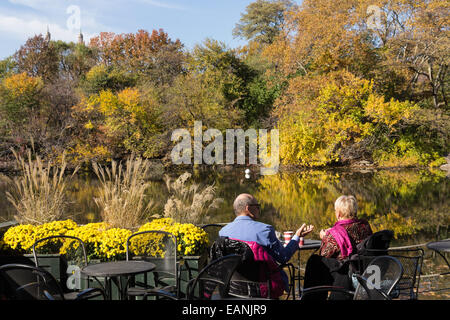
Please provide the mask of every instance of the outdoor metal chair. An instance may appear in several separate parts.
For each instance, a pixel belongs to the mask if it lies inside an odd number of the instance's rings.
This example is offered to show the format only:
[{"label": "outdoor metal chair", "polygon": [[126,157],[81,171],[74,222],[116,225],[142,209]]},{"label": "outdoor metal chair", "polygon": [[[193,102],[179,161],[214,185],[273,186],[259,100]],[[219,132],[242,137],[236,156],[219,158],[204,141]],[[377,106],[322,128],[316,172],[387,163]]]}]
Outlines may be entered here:
[{"label": "outdoor metal chair", "polygon": [[424,254],[424,250],[420,248],[413,249],[389,249],[388,254],[396,258],[401,262],[403,269],[403,274],[400,280],[395,289],[399,299],[406,300],[414,300],[418,299],[420,279],[422,268]]},{"label": "outdoor metal chair", "polygon": [[402,265],[403,269],[402,277],[391,295],[393,298],[397,298],[403,300],[416,300],[418,297],[420,281],[420,277],[422,268],[424,254],[424,250],[420,248],[400,249],[390,248],[386,250],[381,250],[371,249],[366,251],[366,255],[358,255],[353,258],[353,266],[356,266],[355,261],[358,261],[358,266],[354,270],[357,274],[362,272],[357,270],[364,270],[374,257],[383,253],[398,259]]},{"label": "outdoor metal chair", "polygon": [[[289,276],[289,288],[286,300],[291,296],[295,299],[295,280],[294,275],[295,269],[293,265],[289,263],[278,265],[275,270],[270,270],[267,261],[255,261],[253,252],[248,245],[244,242],[227,238],[228,237],[220,237],[212,244],[210,252],[210,259],[214,259],[231,254],[239,254],[241,257],[241,262],[232,277],[230,284],[230,295],[238,298],[247,299],[273,299],[272,291],[271,274],[274,272],[279,272],[283,269],[287,269]],[[261,293],[261,286],[267,287],[267,295]]]},{"label": "outdoor metal chair", "polygon": [[301,299],[310,294],[321,292],[340,292],[356,300],[392,300],[392,293],[401,279],[403,272],[403,266],[397,258],[390,256],[379,256],[375,257],[372,257],[364,272],[361,275],[354,273],[358,283],[354,292],[341,287],[331,286],[320,286],[308,288],[302,290]]},{"label": "outdoor metal chair", "polygon": [[[402,265],[403,271],[402,277],[396,287],[391,294],[393,298],[397,298],[403,300],[416,300],[418,297],[420,281],[420,277],[422,268],[424,254],[424,250],[420,248],[400,249],[391,248],[387,250],[387,254],[398,259]],[[381,251],[373,249],[367,252],[372,255],[376,255]],[[366,261],[370,259],[368,256],[359,256],[359,259],[365,258]]]},{"label": "outdoor metal chair", "polygon": [[[188,282],[186,292],[187,290],[186,300],[217,300],[229,298],[229,288],[231,278],[241,260],[241,256],[235,254],[231,254],[212,261],[208,265],[202,269],[196,277]],[[178,300],[181,299],[174,294],[163,290],[153,290],[148,292],[144,295],[144,299],[147,299],[148,297],[155,296],[161,299]]]},{"label": "outdoor metal chair", "polygon": [[59,283],[51,273],[42,268],[21,264],[8,264],[6,265],[0,266],[0,275],[2,291],[6,299],[15,300],[83,300],[87,297],[92,297],[93,293],[97,296],[102,296],[105,300],[105,295],[103,290],[99,288],[89,288],[69,297],[65,295]]},{"label": "outdoor metal chair", "polygon": [[[88,264],[86,249],[84,242],[79,238],[67,235],[55,235],[39,239],[33,244],[32,248],[35,266],[47,270],[56,278],[63,290],[64,295],[66,299],[71,300],[79,294],[83,289],[89,287],[92,279],[83,275],[80,270]],[[59,264],[50,263],[53,261],[48,256],[53,254],[59,256]],[[99,292],[92,291],[93,297],[85,295],[85,299],[95,298]],[[60,251],[64,247],[64,253]],[[101,286],[103,285],[95,279]]]},{"label": "outdoor metal chair", "polygon": [[179,286],[180,273],[179,262],[177,262],[177,239],[173,234],[163,231],[144,231],[133,234],[126,240],[126,260],[145,260],[153,263],[157,266],[152,272],[153,278],[151,283],[147,273],[138,277],[131,281],[127,289],[127,295],[130,297],[142,297],[150,290],[161,289],[165,291],[173,293],[178,297],[180,296],[180,284]]}]

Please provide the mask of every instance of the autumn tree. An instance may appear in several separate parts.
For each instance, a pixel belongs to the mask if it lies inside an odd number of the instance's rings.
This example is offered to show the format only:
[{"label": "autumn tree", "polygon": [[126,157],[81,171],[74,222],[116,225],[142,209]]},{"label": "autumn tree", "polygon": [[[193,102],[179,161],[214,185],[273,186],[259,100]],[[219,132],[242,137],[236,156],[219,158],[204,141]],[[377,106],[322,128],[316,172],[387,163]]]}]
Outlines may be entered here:
[{"label": "autumn tree", "polygon": [[450,43],[449,17],[450,5],[448,1],[432,0],[434,1],[410,2],[392,1],[380,4],[383,14],[383,22],[375,32],[384,48],[383,52],[384,64],[389,70],[405,75],[405,90],[409,90],[416,100],[420,100],[424,98],[429,98],[435,108],[443,107],[448,108],[449,91],[448,86],[450,55],[449,51]]},{"label": "autumn tree", "polygon": [[9,57],[2,60],[0,60],[0,80],[10,75],[15,72],[16,66],[16,65],[12,57]]},{"label": "autumn tree", "polygon": [[184,55],[182,51],[183,46],[179,40],[173,41],[161,28],[159,31],[153,30],[151,34],[144,30],[140,30],[135,34],[118,34],[101,32],[99,36],[91,39],[90,46],[98,50],[100,62],[107,66],[115,66],[128,72],[137,74],[141,77],[146,77],[158,85],[170,83],[170,81],[182,71],[182,64],[184,59]]},{"label": "autumn tree", "polygon": [[115,92],[108,90],[103,90],[98,93],[82,99],[78,105],[73,108],[73,115],[83,127],[79,129],[81,139],[77,139],[76,144],[72,148],[71,154],[78,160],[101,160],[106,157],[113,156],[119,156],[129,153],[135,153],[148,158],[161,156],[161,151],[167,142],[164,138],[164,125],[160,118],[161,108],[158,93],[153,89],[147,87],[146,91],[135,88],[128,88]]},{"label": "autumn tree", "polygon": [[335,2],[323,0],[313,1],[305,0],[298,9],[288,12],[283,30],[273,43],[265,52],[285,76],[302,75],[309,75],[339,70],[348,70],[361,77],[375,80],[376,88],[395,98],[421,100],[424,96],[431,95],[435,107],[449,99],[445,90],[449,57],[447,49],[449,45],[448,24],[448,2],[437,0],[421,2],[395,0],[389,1],[360,1],[350,0]]},{"label": "autumn tree", "polygon": [[18,72],[25,72],[32,77],[41,77],[44,82],[50,82],[55,80],[58,74],[59,66],[58,52],[52,41],[43,37],[42,35],[37,35],[28,39],[26,42],[14,55],[14,60],[17,66]]},{"label": "autumn tree", "polygon": [[241,14],[241,18],[233,30],[233,35],[250,41],[254,41],[266,44],[272,43],[280,31],[284,22],[285,12],[293,7],[294,3],[290,0],[258,0],[251,3],[246,7],[246,13]]},{"label": "autumn tree", "polygon": [[[315,165],[327,163],[335,156],[342,159],[344,154],[349,158],[361,157],[391,165],[399,164],[428,163],[437,160],[444,155],[450,132],[445,126],[450,127],[449,117],[446,108],[447,93],[448,38],[448,4],[439,0],[416,2],[398,0],[386,1],[362,1],[348,0],[337,2],[322,0],[305,0],[299,7],[286,13],[286,20],[280,33],[272,44],[264,48],[264,55],[275,65],[275,69],[267,69],[268,73],[286,79],[286,89],[277,101],[272,116],[287,133],[286,151],[294,162],[309,158]],[[408,104],[414,105],[414,116],[407,119],[398,114],[401,126],[393,129],[369,117],[369,109],[374,116],[375,109],[362,108],[342,122],[335,120],[343,115],[325,109],[322,120],[318,120],[323,104],[319,101],[336,77],[343,74],[349,74],[359,81],[371,82],[370,96],[379,98],[360,98],[362,105],[373,103],[384,112]],[[359,120],[363,124],[372,123],[374,130],[361,135],[361,141],[347,134],[350,122],[354,131],[359,126],[354,123],[362,109],[365,116]],[[340,84],[357,98],[361,89],[357,89],[351,84]],[[347,98],[335,103],[336,110],[342,110],[348,103]],[[430,99],[435,110],[431,113],[417,108],[426,107]],[[324,130],[331,123],[337,132],[329,132],[323,137]],[[327,98],[333,101],[342,94],[335,92]],[[300,143],[301,147],[294,147],[292,143]],[[293,128],[299,131],[295,134],[291,133]],[[374,21],[372,14],[378,15]]]},{"label": "autumn tree", "polygon": [[13,124],[17,125],[24,122],[31,113],[39,113],[41,108],[41,100],[43,85],[41,78],[30,77],[25,73],[20,73],[3,79],[0,85],[0,106],[2,114]]},{"label": "autumn tree", "polygon": [[91,68],[84,76],[79,83],[80,87],[85,95],[89,96],[93,94],[97,94],[103,90],[110,90],[114,92],[120,91],[128,87],[132,87],[137,84],[138,76],[135,74],[130,73],[124,70],[114,66],[107,66],[100,64]]},{"label": "autumn tree", "polygon": [[263,76],[264,72],[251,66],[233,50],[227,48],[225,44],[215,40],[207,39],[200,45],[195,46],[191,53],[187,69],[188,73],[201,74],[203,81],[207,81],[210,87],[219,88],[222,92],[225,99],[223,103],[227,109],[237,109],[243,112],[244,118],[243,124],[248,125],[258,125],[258,121],[268,115],[277,94],[277,88],[270,87]]},{"label": "autumn tree", "polygon": [[221,87],[212,85],[209,75],[200,73],[189,73],[185,75],[180,75],[174,82],[173,86],[168,90],[167,97],[168,100],[167,105],[166,119],[172,128],[188,127],[193,129],[195,121],[202,121],[205,127],[223,130],[234,127],[242,118],[239,109],[227,106],[227,102]]},{"label": "autumn tree", "polygon": [[[385,155],[404,157],[408,153],[416,152],[414,143],[401,151],[400,145],[394,145],[401,138],[403,144],[408,138],[402,134],[407,122],[415,116],[418,107],[409,102],[400,102],[393,99],[385,101],[384,97],[376,94],[370,81],[358,78],[347,72],[337,72],[329,75],[313,99],[309,97],[305,99],[300,93],[294,97],[297,108],[282,114],[279,124],[280,134],[280,155],[286,163],[299,163],[306,166],[316,166],[325,165],[339,161],[359,159],[364,156],[376,161],[386,160]],[[386,153],[378,152],[384,147],[390,150]],[[420,161],[420,153],[417,158],[408,160]],[[382,144],[392,142],[393,138],[394,143],[388,146]],[[394,154],[394,148],[399,154]]]},{"label": "autumn tree", "polygon": [[98,60],[98,56],[95,48],[88,47],[83,43],[76,43],[72,42],[68,43],[63,41],[57,41],[53,43],[58,54],[59,66],[59,78],[62,79],[72,81],[77,84],[89,70],[97,64]]},{"label": "autumn tree", "polygon": [[40,150],[43,141],[45,141],[47,134],[47,126],[46,122],[47,110],[47,102],[44,92],[43,94],[44,82],[38,77],[30,77],[24,72],[12,75],[3,79],[0,83],[0,131],[2,134],[2,139],[5,143],[3,146],[6,152],[3,154],[10,155],[9,149],[13,147],[24,147],[32,138],[36,145],[36,150]]}]

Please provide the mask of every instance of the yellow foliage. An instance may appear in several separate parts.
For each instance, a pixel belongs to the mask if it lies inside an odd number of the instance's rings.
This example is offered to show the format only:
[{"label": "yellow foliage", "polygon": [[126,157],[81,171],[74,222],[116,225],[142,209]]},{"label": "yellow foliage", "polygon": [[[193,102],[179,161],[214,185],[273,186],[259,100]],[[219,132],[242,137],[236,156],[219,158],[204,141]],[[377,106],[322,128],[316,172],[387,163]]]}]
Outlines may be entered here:
[{"label": "yellow foliage", "polygon": [[[278,125],[280,132],[280,155],[284,163],[291,164],[298,164],[306,166],[323,166],[339,160],[339,155],[341,151],[371,136],[380,128],[388,128],[383,130],[393,133],[401,121],[406,121],[412,117],[417,107],[408,101],[400,102],[393,99],[388,102],[384,102],[384,97],[377,95],[374,91],[372,81],[361,79],[347,72],[334,73],[332,78],[324,82],[322,87],[313,89],[307,99],[300,97],[295,97],[290,100],[286,100],[287,105],[282,108]],[[405,146],[408,151],[412,146]]]},{"label": "yellow foliage", "polygon": [[118,228],[111,228],[101,233],[99,237],[99,243],[98,252],[100,256],[106,260],[119,260],[124,258],[126,251],[126,240],[132,233],[130,230]]},{"label": "yellow foliage", "polygon": [[24,251],[29,252],[29,251],[34,243],[34,231],[35,227],[30,224],[25,224],[9,228],[4,234],[3,239],[4,244],[14,250],[20,251]]},{"label": "yellow foliage", "polygon": [[[76,223],[69,219],[69,220],[51,222],[36,226],[28,224],[20,225],[9,228],[5,233],[3,239],[4,243],[12,249],[25,252],[30,253],[33,245],[35,241],[47,237],[57,235],[63,235],[77,227]],[[45,246],[48,242],[43,242],[39,244],[38,248]]]},{"label": "yellow foliage", "polygon": [[410,217],[406,218],[399,214],[395,212],[390,212],[387,214],[379,217],[371,221],[372,228],[374,233],[375,232],[388,229],[394,231],[395,239],[406,235],[414,234],[416,229],[419,227],[414,219]]},{"label": "yellow foliage", "polygon": [[[180,255],[196,255],[201,254],[208,244],[209,239],[207,233],[203,229],[192,224],[188,224],[176,223],[172,218],[163,218],[161,219],[155,219],[151,222],[141,226],[138,232],[149,230],[162,230],[174,234],[177,239],[177,250]],[[155,248],[156,252],[159,250]]]},{"label": "yellow foliage", "polygon": [[18,98],[35,94],[43,88],[43,82],[40,78],[32,77],[28,76],[24,71],[23,73],[15,74],[8,77],[3,80],[2,85],[4,88],[8,90],[10,95],[15,98]]}]

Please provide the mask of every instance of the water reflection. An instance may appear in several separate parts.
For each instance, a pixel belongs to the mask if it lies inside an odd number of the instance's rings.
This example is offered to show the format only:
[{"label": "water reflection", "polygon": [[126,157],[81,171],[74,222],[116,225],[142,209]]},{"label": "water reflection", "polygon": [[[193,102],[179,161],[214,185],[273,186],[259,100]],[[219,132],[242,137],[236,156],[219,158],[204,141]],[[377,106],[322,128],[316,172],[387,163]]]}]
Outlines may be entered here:
[{"label": "water reflection", "polygon": [[422,233],[433,233],[439,225],[446,226],[450,223],[450,203],[449,199],[450,189],[450,180],[438,171],[436,172],[411,170],[393,171],[361,172],[343,171],[311,171],[287,173],[271,176],[266,176],[259,179],[259,185],[255,196],[273,211],[272,223],[282,230],[291,229],[299,223],[304,221],[316,225],[316,231],[322,228],[331,226],[335,221],[334,212],[334,202],[341,194],[352,194],[357,197],[359,209],[359,216],[369,220],[374,230],[389,229],[394,230],[397,237],[401,238]]},{"label": "water reflection", "polygon": [[[219,208],[214,210],[203,223],[227,222],[234,219],[232,204],[237,195],[244,192],[253,194],[262,204],[262,221],[274,225],[278,231],[294,229],[304,222],[316,225],[316,238],[320,229],[331,226],[334,222],[334,202],[341,194],[354,194],[358,200],[359,216],[369,220],[374,230],[379,230],[388,228],[394,230],[398,238],[406,239],[414,236],[434,234],[437,227],[450,225],[450,180],[442,171],[399,170],[360,172],[348,170],[316,170],[285,172],[269,176],[262,176],[252,173],[250,180],[245,177],[244,168],[234,169],[225,167],[218,170],[193,170],[193,180],[198,183],[213,184],[217,187],[217,195],[225,200]],[[96,222],[100,220],[100,211],[93,200],[97,195],[99,183],[96,177],[88,173],[80,173],[69,185],[67,215],[80,223]],[[148,194],[157,204],[155,213],[161,214],[168,195],[165,183],[160,180],[151,182]],[[0,220],[12,219],[15,210],[6,200],[7,183],[3,179],[0,185]],[[169,174],[175,177],[182,172],[173,172]]]},{"label": "water reflection", "polygon": [[[310,238],[318,238],[318,230],[331,226],[334,222],[334,202],[341,194],[354,194],[358,200],[359,216],[368,219],[374,230],[390,229],[395,231],[397,238],[393,241],[392,246],[402,246],[423,243],[434,240],[438,229],[441,238],[448,238],[448,227],[450,223],[450,180],[442,171],[414,170],[383,170],[362,172],[347,170],[315,170],[284,172],[271,176],[259,176],[259,169],[250,174],[250,179],[245,178],[245,168],[237,168],[221,167],[216,170],[206,169],[195,169],[191,172],[196,183],[213,184],[217,187],[217,196],[225,199],[220,207],[211,212],[209,216],[203,223],[231,222],[235,217],[231,207],[236,195],[244,192],[254,194],[262,206],[262,221],[274,225],[277,230],[294,230],[303,222],[314,224],[317,231]],[[96,177],[87,173],[80,173],[69,185],[67,191],[68,202],[67,215],[80,224],[101,221],[100,211],[94,201],[98,191],[99,183]],[[421,299],[450,299],[446,292],[433,293],[434,289],[448,287],[448,279],[432,278],[436,280],[425,279],[421,285]],[[157,203],[156,212],[161,214],[168,197],[168,193],[164,182],[160,180],[152,182],[147,195]],[[7,183],[0,175],[0,220],[11,220],[14,214],[14,208],[6,200]],[[424,274],[433,274],[443,272],[443,262],[437,257],[431,258],[431,252],[427,251],[423,270]],[[301,259],[304,264],[310,253],[303,255]],[[179,171],[168,174],[175,177],[184,171]]]}]

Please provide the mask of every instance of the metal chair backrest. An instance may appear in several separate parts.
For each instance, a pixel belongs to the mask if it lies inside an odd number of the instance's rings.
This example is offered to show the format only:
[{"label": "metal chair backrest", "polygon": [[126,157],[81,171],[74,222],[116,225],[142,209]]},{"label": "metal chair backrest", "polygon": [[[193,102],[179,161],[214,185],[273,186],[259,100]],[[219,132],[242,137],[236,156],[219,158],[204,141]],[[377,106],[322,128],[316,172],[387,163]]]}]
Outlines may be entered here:
[{"label": "metal chair backrest", "polygon": [[354,300],[388,300],[393,289],[394,289],[401,278],[403,273],[403,268],[399,260],[390,256],[379,256],[374,258],[373,258],[366,268],[364,272],[358,279],[358,285],[356,288],[354,296]]},{"label": "metal chair backrest", "polygon": [[[82,286],[81,281],[89,281],[88,277],[83,276],[83,274],[79,271],[88,264],[87,254],[85,244],[80,238],[67,235],[55,235],[36,240],[32,247],[35,266],[45,269],[48,271],[58,280],[64,291],[80,290]],[[48,254],[52,254],[59,255],[60,259],[60,263],[57,265],[48,264],[53,260],[48,259]],[[45,255],[41,257],[40,253],[45,253]]]},{"label": "metal chair backrest", "polygon": [[397,249],[393,248],[388,250],[389,255],[398,259],[402,265],[403,269],[403,273],[401,278],[395,289],[396,298],[403,299],[401,300],[407,299],[414,300],[418,298],[421,271],[423,262],[424,250],[420,248],[408,249]]},{"label": "metal chair backrest", "polygon": [[3,292],[7,299],[16,300],[47,300],[51,299],[60,300],[64,300],[64,294],[56,279],[47,271],[41,268],[29,265],[19,264],[8,264],[6,265],[0,266],[0,278],[2,282]]},{"label": "metal chair backrest", "polygon": [[158,274],[159,279],[168,277],[174,280],[178,289],[179,276],[178,278],[177,256],[177,241],[176,236],[168,232],[156,230],[150,230],[136,233],[127,238],[126,245],[126,260],[144,260],[154,263],[156,267],[152,274]]},{"label": "metal chair backrest", "polygon": [[[270,271],[266,262],[264,261],[255,261],[253,252],[247,243],[225,237],[218,237],[212,245],[210,249],[209,256],[211,260],[224,256],[232,254],[237,254],[241,257],[241,261],[232,277],[230,284],[230,294],[239,297],[249,297],[262,298],[260,290],[260,286],[264,283],[267,288],[269,299],[271,296],[271,290]],[[265,279],[261,279],[263,275]]]},{"label": "metal chair backrest", "polygon": [[176,236],[168,232],[156,230],[152,230],[148,231],[144,231],[132,234],[126,241],[126,260],[137,260],[141,259],[150,261],[154,263],[160,261],[160,263],[156,263],[156,270],[176,274],[177,244]]},{"label": "metal chair backrest", "polygon": [[198,299],[203,300],[210,300],[215,292],[219,292],[220,297],[226,297],[228,294],[231,278],[235,270],[241,261],[241,256],[236,254],[231,254],[212,261],[200,271],[197,277],[189,282],[188,289],[187,299],[190,300]]},{"label": "metal chair backrest", "polygon": [[[45,248],[45,254],[52,253],[63,255],[66,256],[66,260],[71,261],[77,261],[80,266],[86,266],[88,262],[85,243],[79,238],[74,236],[64,235],[55,235],[36,240],[32,247],[35,263],[39,268],[39,260],[37,256],[39,253],[39,249],[43,247]],[[65,252],[64,253],[60,252],[63,247]],[[50,241],[51,245],[47,246]],[[55,239],[60,241],[54,241]]]}]

